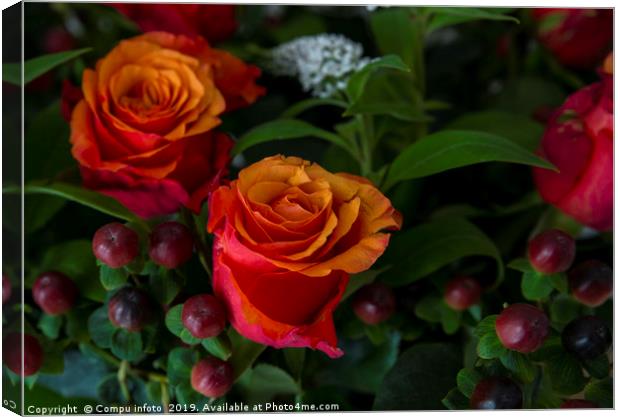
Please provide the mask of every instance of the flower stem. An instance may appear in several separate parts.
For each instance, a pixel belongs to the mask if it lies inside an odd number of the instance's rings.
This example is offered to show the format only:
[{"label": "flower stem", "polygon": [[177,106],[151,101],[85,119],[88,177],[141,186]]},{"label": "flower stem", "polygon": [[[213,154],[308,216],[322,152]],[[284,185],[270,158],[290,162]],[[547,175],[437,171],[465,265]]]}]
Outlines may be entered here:
[{"label": "flower stem", "polygon": [[117,378],[124,398],[126,402],[130,402],[131,398],[129,390],[127,386],[127,380],[126,380],[128,368],[129,368],[129,364],[125,359],[121,363],[117,374]]},{"label": "flower stem", "polygon": [[187,209],[183,208],[181,211],[183,218],[193,234],[197,252],[200,262],[210,278],[212,278],[212,272],[209,263],[210,252],[207,247],[206,243],[202,237],[203,235],[198,229],[197,224],[192,213]]}]

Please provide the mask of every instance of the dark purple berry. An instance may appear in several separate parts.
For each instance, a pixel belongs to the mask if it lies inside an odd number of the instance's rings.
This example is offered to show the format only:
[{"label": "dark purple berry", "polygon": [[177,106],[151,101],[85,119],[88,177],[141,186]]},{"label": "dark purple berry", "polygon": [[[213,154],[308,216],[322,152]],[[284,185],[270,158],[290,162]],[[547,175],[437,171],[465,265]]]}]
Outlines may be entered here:
[{"label": "dark purple berry", "polygon": [[106,265],[112,268],[119,268],[128,264],[134,260],[139,252],[139,238],[137,233],[128,227],[118,222],[114,222],[106,225],[98,229],[93,238],[92,243],[92,249],[96,258]]},{"label": "dark purple berry", "polygon": [[581,303],[591,307],[596,307],[602,305],[605,301],[611,297],[613,290],[613,272],[611,268],[604,263],[597,260],[589,260],[581,263],[570,271],[568,275],[568,279],[573,297]]},{"label": "dark purple berry", "polygon": [[193,252],[193,238],[189,229],[184,225],[180,223],[171,221],[160,224],[153,230],[150,236],[149,253],[150,258],[157,264],[170,269],[176,268],[189,260]]},{"label": "dark purple berry", "polygon": [[217,398],[226,394],[230,389],[233,383],[233,370],[230,364],[214,357],[209,357],[200,361],[192,368],[191,375],[191,385],[194,390],[210,398]]},{"label": "dark purple berry", "polygon": [[[22,375],[22,333],[10,333],[3,339],[3,359],[6,366],[17,375]],[[42,365],[44,353],[38,340],[34,336],[27,334],[23,334],[23,341],[24,369],[23,376],[29,376],[38,372]]]},{"label": "dark purple berry", "polygon": [[4,304],[10,299],[12,290],[11,286],[11,282],[6,274],[2,274],[2,303]]},{"label": "dark purple berry", "polygon": [[513,304],[502,311],[496,321],[496,332],[501,342],[506,348],[523,353],[528,353],[536,351],[543,343],[549,332],[549,320],[543,311],[529,304]]},{"label": "dark purple berry", "polygon": [[475,279],[465,276],[458,276],[448,282],[445,288],[444,297],[446,304],[455,310],[460,311],[464,310],[479,302],[481,294],[481,286]]},{"label": "dark purple berry", "polygon": [[571,265],[575,256],[575,242],[573,238],[565,232],[555,229],[550,229],[536,236],[529,242],[528,251],[529,260],[534,269],[544,274],[552,274],[566,271]]},{"label": "dark purple berry", "polygon": [[599,408],[598,405],[590,401],[585,400],[581,399],[568,399],[570,400],[566,400],[561,404],[560,408],[583,408],[590,409]]},{"label": "dark purple berry", "polygon": [[372,325],[380,323],[390,318],[395,311],[396,303],[394,294],[391,288],[381,283],[371,283],[361,288],[355,293],[352,304],[354,312],[361,321],[367,324]]},{"label": "dark purple berry", "polygon": [[197,338],[208,338],[216,336],[224,330],[226,323],[226,313],[224,307],[220,301],[212,295],[205,294],[197,295],[190,298],[184,303],[182,311],[182,321],[185,328],[187,328],[192,335]]},{"label": "dark purple berry", "polygon": [[153,305],[147,294],[141,290],[134,288],[127,287],[119,290],[110,300],[108,306],[108,316],[113,325],[127,330],[131,332],[140,331],[144,326],[150,322],[153,316]]},{"label": "dark purple berry", "polygon": [[508,378],[504,377],[488,377],[478,382],[474,390],[470,399],[470,404],[472,409],[518,409],[522,408],[523,398],[522,390],[515,382]]},{"label": "dark purple berry", "polygon": [[56,271],[49,271],[41,274],[34,283],[32,290],[33,298],[37,305],[46,313],[50,315],[55,315],[64,314],[72,308],[77,298],[79,291],[74,282],[64,274]]},{"label": "dark purple berry", "polygon": [[562,332],[562,343],[565,349],[579,358],[583,360],[591,360],[607,352],[612,342],[612,337],[609,329],[602,320],[594,316],[584,316],[574,320],[567,325]]}]

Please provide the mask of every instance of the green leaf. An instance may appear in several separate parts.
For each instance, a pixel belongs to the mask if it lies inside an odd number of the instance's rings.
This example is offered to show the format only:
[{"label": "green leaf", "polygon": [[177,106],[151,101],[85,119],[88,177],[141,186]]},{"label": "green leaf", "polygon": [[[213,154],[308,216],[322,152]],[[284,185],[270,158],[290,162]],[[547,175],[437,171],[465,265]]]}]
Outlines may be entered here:
[{"label": "green leaf", "polygon": [[523,164],[550,169],[554,169],[553,165],[509,140],[502,137],[482,132],[450,130],[443,130],[427,136],[409,146],[395,158],[387,175],[384,189],[388,189],[399,181],[423,177],[456,168],[487,162],[507,162]]},{"label": "green leaf", "polygon": [[182,286],[173,270],[168,270],[162,267],[154,273],[150,274],[149,281],[149,291],[158,302],[163,305],[167,305],[171,303],[181,291]]},{"label": "green leaf", "polygon": [[228,333],[228,335],[232,343],[233,349],[232,348],[233,353],[229,362],[233,366],[235,380],[249,367],[250,367],[265,349],[265,345],[258,344],[247,339],[240,335],[231,327]]},{"label": "green leaf", "polygon": [[331,132],[321,129],[301,120],[291,119],[279,119],[265,123],[254,128],[239,139],[232,150],[232,154],[236,155],[255,145],[276,140],[286,140],[297,139],[307,137],[314,137],[323,139],[351,152],[351,146],[341,137]]},{"label": "green leaf", "polygon": [[226,362],[230,357],[232,353],[232,344],[229,338],[226,333],[223,333],[218,336],[213,337],[202,340],[201,344],[210,354]]},{"label": "green leaf", "polygon": [[393,267],[380,275],[379,280],[393,286],[401,286],[418,280],[459,259],[470,256],[486,256],[491,257],[497,262],[498,274],[496,285],[503,279],[504,269],[500,253],[492,241],[474,225],[466,220],[457,218],[446,218],[432,221],[393,235],[388,249],[379,262],[383,265],[392,265]]},{"label": "green leaf", "polygon": [[587,384],[584,391],[584,395],[586,400],[594,402],[602,408],[613,408],[613,378],[607,378],[602,380],[594,380]]},{"label": "green leaf", "polygon": [[394,54],[400,57],[407,66],[413,67],[415,63],[415,44],[418,38],[418,35],[414,21],[409,11],[404,8],[388,8],[390,9],[379,10],[373,13],[370,18],[370,23],[374,38],[381,53],[386,54]]},{"label": "green leaf", "polygon": [[63,322],[63,317],[59,315],[49,315],[44,313],[42,314],[37,326],[42,332],[45,336],[51,339],[57,339],[58,335]]},{"label": "green leaf", "polygon": [[499,358],[502,364],[518,378],[523,382],[529,384],[535,379],[537,369],[535,365],[524,355],[516,351],[506,350]]},{"label": "green leaf", "polygon": [[559,292],[563,294],[568,294],[568,281],[565,273],[555,273],[557,274],[548,275],[547,277],[554,288]]},{"label": "green leaf", "polygon": [[470,408],[469,399],[460,392],[457,388],[452,388],[448,393],[442,400],[442,404],[449,410],[469,410]]},{"label": "green leaf", "polygon": [[491,333],[496,334],[496,328],[495,326],[498,315],[489,315],[480,321],[474,330],[474,334],[479,338],[487,334],[487,333]]},{"label": "green leaf", "polygon": [[361,96],[371,75],[376,71],[380,69],[391,69],[406,72],[410,70],[400,57],[393,55],[388,55],[374,60],[352,75],[349,79],[347,83],[346,91],[351,103],[353,103],[358,100]]},{"label": "green leaf", "polygon": [[169,331],[178,337],[181,337],[181,332],[185,329],[182,320],[182,311],[184,305],[180,304],[175,306],[168,310],[165,317],[165,324]]},{"label": "green leaf", "polygon": [[245,392],[245,397],[250,404],[263,403],[268,402],[278,395],[294,395],[300,393],[300,389],[295,380],[287,373],[283,370],[275,366],[268,364],[258,364],[252,369],[248,370],[244,376],[240,379],[239,384]]},{"label": "green leaf", "polygon": [[441,322],[441,315],[440,306],[444,301],[438,296],[434,294],[429,294],[416,303],[415,308],[415,315],[421,319],[430,322]]},{"label": "green leaf", "polygon": [[188,329],[184,327],[181,331],[179,336],[184,343],[191,345],[195,345],[201,343],[202,339],[201,339],[194,337]]},{"label": "green leaf", "polygon": [[68,337],[72,340],[78,342],[88,342],[91,338],[88,329],[88,321],[91,314],[90,306],[86,308],[82,307],[77,307],[68,312],[66,319],[67,319],[66,330]]},{"label": "green leaf", "polygon": [[484,8],[462,7],[430,7],[427,9],[434,14],[428,26],[429,32],[444,27],[467,22],[477,20],[493,20],[519,23],[519,20],[514,17],[504,15],[513,9],[501,8]]},{"label": "green leaf", "polygon": [[[76,50],[59,52],[60,53],[49,54],[37,57],[24,62],[23,68],[24,84],[26,84],[54,68],[75,58],[91,50],[91,48],[84,48]],[[20,64],[5,64],[3,66],[3,80],[21,87],[21,68]]]},{"label": "green leaf", "polygon": [[24,208],[24,228],[26,234],[31,234],[41,229],[52,220],[52,218],[65,206],[66,201],[57,197],[45,195],[30,195],[25,197]]},{"label": "green leaf", "polygon": [[598,357],[594,359],[584,361],[583,365],[586,370],[588,374],[595,378],[600,379],[607,378],[610,374],[610,368],[611,370],[609,359],[606,354],[603,354]]},{"label": "green leaf", "polygon": [[185,348],[173,348],[168,355],[167,368],[167,373],[170,385],[176,385],[184,382],[189,383],[192,367],[199,361],[199,356],[197,352],[193,350]]},{"label": "green leaf", "polygon": [[32,285],[38,274],[44,271],[53,270],[61,272],[65,274],[73,280],[79,289],[81,295],[95,301],[102,302],[106,294],[97,277],[98,273],[95,258],[92,252],[92,243],[88,240],[71,240],[50,247],[45,253],[37,268],[32,274],[28,276],[26,284],[28,286]]},{"label": "green leaf", "polygon": [[530,359],[539,362],[544,361],[548,361],[552,359],[556,356],[564,353],[564,351],[560,337],[558,334],[550,334],[544,341],[542,346],[534,352],[529,354]]},{"label": "green leaf", "polygon": [[300,379],[302,374],[305,360],[306,352],[306,348],[287,348],[283,350],[286,364],[293,377],[298,380]]},{"label": "green leaf", "polygon": [[188,376],[187,380],[180,383],[175,387],[175,396],[178,403],[183,405],[190,406],[190,407],[195,406],[197,411],[202,411],[203,405],[208,404],[210,399],[199,393],[192,388]]},{"label": "green leaf", "polygon": [[374,345],[380,345],[384,343],[389,336],[388,329],[380,324],[374,325],[364,325],[364,333]]},{"label": "green leaf", "polygon": [[435,410],[440,409],[445,395],[454,385],[454,377],[461,368],[462,355],[457,347],[449,344],[441,343],[421,343],[413,346],[402,354],[384,379],[376,395],[373,410]]},{"label": "green leaf", "polygon": [[121,287],[126,284],[128,277],[127,271],[123,268],[111,268],[106,265],[102,264],[100,266],[100,280],[103,287],[108,291],[116,289]]},{"label": "green leaf", "polygon": [[477,351],[479,356],[484,359],[492,359],[500,357],[505,354],[507,350],[502,344],[495,332],[490,332],[482,336],[479,341],[477,347]]},{"label": "green leaf", "polygon": [[459,371],[457,375],[457,386],[461,393],[468,398],[471,396],[478,382],[482,379],[482,375],[477,371],[473,369],[464,368]]},{"label": "green leaf", "polygon": [[384,268],[382,269],[368,270],[351,276],[348,284],[343,295],[342,300],[343,301],[353,294],[359,289],[364,286],[373,282],[374,282],[375,278],[388,268]]},{"label": "green leaf", "polygon": [[584,387],[587,381],[584,375],[580,363],[571,355],[565,352],[563,352],[549,359],[546,364],[546,369],[551,381],[553,389],[559,393],[566,395],[572,395],[581,391]]},{"label": "green leaf", "polygon": [[106,403],[111,404],[115,404],[127,402],[123,395],[119,383],[118,378],[116,374],[109,374],[103,379],[99,383],[97,387],[97,395],[99,400]]},{"label": "green leaf", "polygon": [[507,264],[508,268],[512,269],[525,273],[534,271],[529,261],[525,258],[517,258]]},{"label": "green leaf", "polygon": [[459,329],[461,322],[461,312],[451,309],[442,299],[439,305],[441,322],[444,332],[448,334],[453,334]]},{"label": "green leaf", "polygon": [[146,393],[148,400],[152,403],[157,404],[161,404],[161,395],[162,385],[160,382],[152,381],[148,381],[146,384]]},{"label": "green leaf", "polygon": [[542,275],[533,271],[524,273],[521,283],[521,290],[525,299],[535,301],[545,299],[550,295],[553,290],[553,286],[547,276]]},{"label": "green leaf", "polygon": [[139,359],[143,354],[143,346],[141,332],[130,332],[123,329],[118,329],[112,336],[111,350],[118,358],[129,361],[133,361]]},{"label": "green leaf", "polygon": [[51,346],[47,345],[45,346],[44,359],[43,364],[39,371],[40,373],[45,374],[49,374],[56,375],[64,373],[64,346],[56,344]]},{"label": "green leaf", "polygon": [[462,130],[479,131],[503,137],[512,141],[525,149],[534,152],[537,148],[544,131],[544,127],[528,116],[514,113],[491,110],[474,113],[468,113],[453,121],[447,125],[444,129],[453,130]]},{"label": "green leaf", "polygon": [[341,100],[333,98],[310,98],[298,102],[293,105],[283,112],[280,117],[287,119],[293,118],[302,113],[306,111],[315,107],[322,106],[331,106],[338,107],[343,109],[347,109],[347,103]]},{"label": "green leaf", "polygon": [[560,295],[551,302],[549,309],[551,322],[563,325],[568,323],[581,315],[581,305],[577,302],[567,295]]},{"label": "green leaf", "polygon": [[112,343],[112,339],[113,335],[117,329],[111,323],[108,318],[107,308],[104,306],[94,311],[91,315],[88,321],[88,328],[90,336],[96,345],[103,348],[109,348]]},{"label": "green leaf", "polygon": [[[145,223],[116,200],[103,194],[85,189],[85,188],[65,183],[57,182],[56,183],[42,184],[31,183],[26,185],[23,190],[25,194],[45,194],[58,196],[83,205],[117,218],[138,223]],[[2,191],[6,193],[20,193],[19,187],[7,187]]]}]

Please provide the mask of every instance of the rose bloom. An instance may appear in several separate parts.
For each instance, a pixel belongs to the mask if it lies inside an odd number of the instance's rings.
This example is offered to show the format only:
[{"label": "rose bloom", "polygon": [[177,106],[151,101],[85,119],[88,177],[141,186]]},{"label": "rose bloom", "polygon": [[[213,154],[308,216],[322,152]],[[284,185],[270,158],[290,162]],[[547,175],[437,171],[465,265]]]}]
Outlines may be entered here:
[{"label": "rose bloom", "polygon": [[550,8],[537,8],[532,10],[532,16],[538,24],[538,37],[541,43],[552,52],[559,62],[568,67],[579,69],[590,69],[596,66],[604,58],[611,48],[613,33],[613,13],[611,9],[572,9]]},{"label": "rose bloom", "polygon": [[610,230],[613,224],[613,78],[604,74],[602,81],[583,88],[570,96],[550,120],[543,137],[540,150],[541,154],[557,167],[559,172],[537,168],[533,169],[535,182],[543,199],[584,224],[601,231]]},{"label": "rose bloom", "polygon": [[215,43],[228,39],[233,35],[238,26],[235,16],[235,6],[218,4],[197,4],[127,3],[121,3],[110,5],[136,23],[143,32],[156,31],[165,31],[171,33],[192,36],[201,35],[209,41]]},{"label": "rose bloom", "polygon": [[253,103],[265,91],[254,83],[260,73],[260,69],[248,65],[226,52],[211,48],[204,39],[173,35],[162,32],[152,32],[122,42],[96,64],[96,68],[84,70],[82,85],[83,98],[74,108],[71,117],[71,134],[72,154],[79,163],[85,186],[113,197],[143,218],[175,212],[182,204],[197,212],[211,190],[216,187],[227,170],[232,142],[225,134],[212,131],[221,122],[219,117],[223,112]]},{"label": "rose bloom", "polygon": [[366,179],[348,174],[331,174],[318,165],[295,157],[272,156],[241,170],[237,180],[216,190],[210,198],[208,230],[215,233],[213,255],[214,291],[225,302],[231,323],[240,334],[259,343],[275,347],[311,347],[321,350],[331,357],[340,357],[332,315],[343,294],[350,275],[367,270],[387,248],[390,235],[381,231],[400,229],[402,218],[386,197]]}]

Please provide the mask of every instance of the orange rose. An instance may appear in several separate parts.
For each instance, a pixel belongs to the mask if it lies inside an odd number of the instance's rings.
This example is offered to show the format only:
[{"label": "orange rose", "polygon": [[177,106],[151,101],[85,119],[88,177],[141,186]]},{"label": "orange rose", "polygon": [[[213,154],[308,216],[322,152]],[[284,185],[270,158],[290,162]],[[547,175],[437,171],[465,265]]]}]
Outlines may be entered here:
[{"label": "orange rose", "polygon": [[213,251],[215,292],[226,304],[231,323],[239,333],[254,341],[275,347],[310,347],[320,349],[332,357],[340,357],[332,315],[343,294],[350,275],[369,269],[387,247],[390,235],[381,231],[400,229],[402,217],[392,206],[389,200],[366,179],[348,174],[331,174],[318,165],[295,157],[272,156],[245,168],[230,185],[218,188],[210,197],[208,231],[216,233]]},{"label": "orange rose", "polygon": [[72,154],[79,163],[86,186],[113,196],[139,215],[146,217],[174,212],[183,204],[197,211],[210,190],[218,184],[228,165],[231,141],[225,134],[214,134],[211,130],[221,123],[219,116],[224,112],[253,102],[265,91],[254,83],[260,72],[258,68],[247,65],[229,53],[211,48],[203,38],[178,36],[162,32],[151,32],[122,42],[97,63],[95,70],[88,69],[84,72],[82,88],[84,97],[73,110],[71,120]]}]

